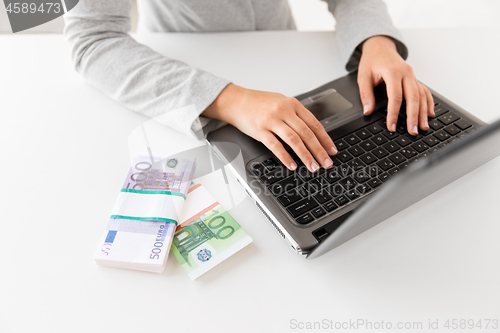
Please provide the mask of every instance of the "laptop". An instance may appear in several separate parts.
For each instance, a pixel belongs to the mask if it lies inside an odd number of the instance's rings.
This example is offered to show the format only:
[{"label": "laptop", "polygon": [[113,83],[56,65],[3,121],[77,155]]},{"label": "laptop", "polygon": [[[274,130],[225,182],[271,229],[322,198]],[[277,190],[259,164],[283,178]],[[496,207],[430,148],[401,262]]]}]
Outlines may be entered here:
[{"label": "laptop", "polygon": [[[435,102],[435,117],[429,119],[430,130],[411,136],[406,129],[406,111],[404,103],[401,109],[396,132],[390,133],[386,128],[387,100],[385,87],[382,83],[375,89],[376,103],[375,112],[368,116],[363,115],[355,72],[295,97],[318,118],[338,149],[338,154],[333,158],[334,166],[311,174],[289,147],[285,146],[299,167],[294,171],[290,171],[262,144],[229,125],[208,134],[207,141],[217,156],[226,166],[269,222],[296,253],[310,259],[320,256],[358,235],[492,159],[500,154],[500,121],[488,125],[431,89]],[[243,163],[236,163],[235,144],[241,151]]]}]

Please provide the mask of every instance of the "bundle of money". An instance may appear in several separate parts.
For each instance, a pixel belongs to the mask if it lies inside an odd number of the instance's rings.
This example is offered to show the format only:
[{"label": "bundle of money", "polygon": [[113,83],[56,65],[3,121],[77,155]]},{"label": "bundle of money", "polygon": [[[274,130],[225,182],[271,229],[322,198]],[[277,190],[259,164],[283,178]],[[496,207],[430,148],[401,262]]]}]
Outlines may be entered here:
[{"label": "bundle of money", "polygon": [[234,219],[210,194],[201,184],[196,184],[189,191],[180,222],[173,239],[171,251],[191,279],[194,280],[243,248],[250,244],[253,240]]},{"label": "bundle of money", "polygon": [[163,159],[155,156],[143,155],[134,158],[132,166],[123,185],[109,221],[102,237],[94,258],[97,264],[105,266],[153,272],[163,272],[172,240],[187,193],[190,187],[195,168],[195,158],[180,158],[173,156]]}]

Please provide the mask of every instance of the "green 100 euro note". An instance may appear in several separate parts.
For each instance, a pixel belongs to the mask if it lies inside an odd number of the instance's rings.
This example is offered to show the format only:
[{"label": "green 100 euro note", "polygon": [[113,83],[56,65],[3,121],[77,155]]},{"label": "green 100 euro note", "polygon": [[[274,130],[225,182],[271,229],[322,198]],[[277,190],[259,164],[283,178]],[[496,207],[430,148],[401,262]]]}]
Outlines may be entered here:
[{"label": "green 100 euro note", "polygon": [[194,280],[252,242],[253,240],[241,227],[227,211],[219,204],[176,232],[172,244],[171,251],[192,280]]}]

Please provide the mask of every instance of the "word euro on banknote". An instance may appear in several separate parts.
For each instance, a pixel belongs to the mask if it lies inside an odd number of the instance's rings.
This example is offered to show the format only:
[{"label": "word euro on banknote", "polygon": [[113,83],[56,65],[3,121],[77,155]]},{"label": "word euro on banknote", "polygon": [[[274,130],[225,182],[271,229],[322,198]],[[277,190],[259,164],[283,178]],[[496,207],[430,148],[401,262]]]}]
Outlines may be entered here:
[{"label": "word euro on banknote", "polygon": [[[237,252],[246,246],[250,244],[253,240],[241,227],[234,219],[199,183],[196,188],[188,195],[185,208],[192,210],[194,204],[199,210],[200,202],[204,202],[207,207],[203,208],[188,224],[182,223],[180,229],[175,233],[171,250],[174,255],[190,278],[194,280]],[[190,203],[191,198],[196,199],[196,202]],[[192,212],[185,216],[193,216]],[[203,201],[200,197],[204,197]]]},{"label": "word euro on banknote", "polygon": [[103,234],[94,259],[98,265],[154,272],[163,272],[171,243],[195,168],[195,158],[177,158],[173,156],[166,158],[152,157],[146,155],[135,157],[114,207],[111,217]]}]

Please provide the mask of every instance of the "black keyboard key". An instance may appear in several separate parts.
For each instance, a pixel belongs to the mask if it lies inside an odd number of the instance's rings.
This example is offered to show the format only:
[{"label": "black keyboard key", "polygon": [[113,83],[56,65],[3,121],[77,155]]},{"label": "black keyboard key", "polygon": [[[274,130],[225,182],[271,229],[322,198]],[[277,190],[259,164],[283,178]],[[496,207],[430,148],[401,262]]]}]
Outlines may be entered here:
[{"label": "black keyboard key", "polygon": [[389,170],[389,172],[392,176],[393,175],[399,171],[401,169],[397,168],[392,168],[394,169]]},{"label": "black keyboard key", "polygon": [[358,183],[362,183],[367,181],[371,178],[369,174],[364,170],[360,170],[355,173],[353,177]]},{"label": "black keyboard key", "polygon": [[285,207],[301,199],[301,197],[296,191],[292,191],[290,192],[285,194],[277,198],[281,205]]},{"label": "black keyboard key", "polygon": [[331,159],[333,163],[332,165],[334,166],[338,166],[342,164],[340,160],[334,156],[332,156]]},{"label": "black keyboard key", "polygon": [[372,154],[368,152],[361,156],[360,157],[360,161],[361,159],[364,163],[369,164],[373,163],[377,160],[375,156]]},{"label": "black keyboard key", "polygon": [[357,145],[348,149],[349,153],[355,157],[360,155],[364,153],[365,151],[358,145]]},{"label": "black keyboard key", "polygon": [[427,137],[422,140],[424,143],[430,147],[432,147],[439,143],[440,141],[432,135]]},{"label": "black keyboard key", "polygon": [[343,165],[339,167],[338,166],[338,171],[341,177],[346,177],[353,173],[354,171],[352,167],[347,165]]},{"label": "black keyboard key", "polygon": [[334,142],[334,143],[338,151],[341,151],[347,149],[349,146],[344,140],[340,139]]},{"label": "black keyboard key", "polygon": [[301,224],[306,224],[312,222],[314,219],[313,215],[311,213],[307,213],[302,216],[296,219],[297,222]]},{"label": "black keyboard key", "polygon": [[366,127],[372,134],[376,134],[381,132],[383,129],[379,124],[375,123]]},{"label": "black keyboard key", "polygon": [[444,128],[445,131],[449,134],[453,136],[457,134],[461,131],[455,124],[453,124]]},{"label": "black keyboard key", "polygon": [[443,106],[438,104],[435,108],[434,110],[435,112],[435,118],[436,118],[449,111],[446,107]]},{"label": "black keyboard key", "polygon": [[[418,153],[420,153],[430,148],[428,147],[430,146],[426,145],[423,141],[418,141],[411,145],[411,147],[415,149]],[[409,157],[405,155],[408,158],[410,158],[414,156]]]},{"label": "black keyboard key", "polygon": [[442,122],[442,123],[446,125],[450,124],[455,121],[461,118],[457,115],[451,112],[449,112],[439,117],[438,120]]},{"label": "black keyboard key", "polygon": [[269,190],[276,196],[281,195],[285,193],[302,184],[303,182],[302,180],[294,175],[294,176],[290,177],[270,185]]},{"label": "black keyboard key", "polygon": [[320,207],[316,208],[312,210],[312,214],[317,218],[318,218],[322,216],[326,213],[324,209]]},{"label": "black keyboard key", "polygon": [[393,142],[387,142],[383,147],[388,151],[391,153],[398,151],[401,148],[397,143]]},{"label": "black keyboard key", "polygon": [[317,178],[313,180],[308,183],[312,186],[315,186],[319,190],[324,187],[329,186],[329,183],[323,178]]},{"label": "black keyboard key", "polygon": [[400,135],[396,132],[389,132],[388,130],[384,130],[382,133],[387,139],[391,140],[398,137]]},{"label": "black keyboard key", "polygon": [[369,177],[378,177],[381,173],[382,175],[383,171],[380,167],[375,164],[373,165],[371,165],[365,168],[366,172],[371,176]]},{"label": "black keyboard key", "polygon": [[399,165],[398,167],[401,169],[408,167],[410,164],[410,162],[409,161],[405,161],[405,162]]},{"label": "black keyboard key", "polygon": [[293,204],[287,208],[287,210],[294,218],[299,216],[307,211],[308,211],[318,206],[318,204],[314,199],[310,198],[305,198],[294,204]]},{"label": "black keyboard key", "polygon": [[288,170],[282,167],[279,167],[261,176],[260,178],[265,185],[267,186],[272,184],[283,179],[289,175]]},{"label": "black keyboard key", "polygon": [[372,136],[371,132],[365,128],[360,130],[354,133],[356,134],[356,135],[363,140],[364,140]]},{"label": "black keyboard key", "polygon": [[363,148],[365,151],[369,151],[375,148],[376,146],[372,141],[368,140],[367,140],[359,144],[359,146]]},{"label": "black keyboard key", "polygon": [[325,203],[327,201],[332,199],[332,197],[329,193],[328,195],[327,191],[324,189],[320,191],[315,195],[314,194],[314,198],[321,204]]},{"label": "black keyboard key", "polygon": [[332,201],[329,202],[323,205],[324,208],[329,212],[330,212],[338,208],[338,206]]},{"label": "black keyboard key", "polygon": [[417,155],[417,150],[412,147],[407,147],[402,149],[398,152],[400,153],[405,157],[408,159],[409,159]]},{"label": "black keyboard key", "polygon": [[388,140],[384,135],[380,134],[377,135],[370,139],[373,142],[377,145],[379,146],[387,142]]},{"label": "black keyboard key", "polygon": [[343,195],[341,196],[337,197],[339,198],[334,199],[335,203],[339,206],[345,205],[349,200]]},{"label": "black keyboard key", "polygon": [[353,160],[346,163],[346,165],[350,166],[354,171],[356,171],[366,165],[361,160],[357,158]]},{"label": "black keyboard key", "polygon": [[418,161],[419,158],[417,157],[419,156],[415,157],[411,159],[408,160],[408,163],[412,164],[413,163],[417,161]]},{"label": "black keyboard key", "polygon": [[264,174],[265,169],[263,165],[259,163],[255,163],[252,167],[252,169],[255,175],[259,177],[260,176]]},{"label": "black keyboard key", "polygon": [[383,182],[387,181],[390,177],[390,174],[388,173],[385,173],[381,174],[378,178]]},{"label": "black keyboard key", "polygon": [[346,196],[351,200],[357,199],[356,198],[360,195],[355,191],[354,187],[353,189],[346,191]]},{"label": "black keyboard key", "polygon": [[436,119],[429,119],[429,125],[432,129],[437,131],[438,130],[443,127],[443,124],[439,121]]},{"label": "black keyboard key", "polygon": [[420,129],[419,134],[423,135],[425,137],[431,134],[434,131],[430,126],[429,129],[425,131],[421,130]]},{"label": "black keyboard key", "polygon": [[307,190],[306,186],[301,186],[297,188],[298,193],[304,197],[308,196],[309,194]]},{"label": "black keyboard key", "polygon": [[403,136],[400,136],[393,141],[397,142],[401,147],[404,147],[408,145],[412,142],[406,135],[401,135]]},{"label": "black keyboard key", "polygon": [[342,162],[344,163],[352,159],[353,157],[350,153],[346,151],[341,151],[343,152],[338,152],[335,156]]},{"label": "black keyboard key", "polygon": [[366,184],[360,184],[356,186],[354,190],[359,195],[363,195],[371,191],[371,187]]},{"label": "black keyboard key", "polygon": [[323,176],[328,182],[332,184],[332,183],[336,182],[342,178],[340,172],[339,168],[335,168],[335,167],[333,168],[328,170]]},{"label": "black keyboard key", "polygon": [[350,177],[346,177],[348,178],[345,178],[338,182],[344,187],[344,189],[348,190],[352,188],[356,185],[356,182]]},{"label": "black keyboard key", "polygon": [[417,135],[407,135],[407,136],[410,140],[414,142],[419,140],[423,138],[424,136],[422,134],[418,133]]},{"label": "black keyboard key", "polygon": [[307,181],[308,181],[316,177],[317,175],[317,173],[312,173],[304,166],[302,166],[297,169],[296,173],[302,180]]},{"label": "black keyboard key", "polygon": [[277,165],[277,160],[276,162],[275,158],[269,158],[262,162],[262,163],[264,166],[273,165]]},{"label": "black keyboard key", "polygon": [[341,184],[337,183],[338,184],[333,185],[328,188],[328,190],[333,197],[336,197],[342,195],[345,191],[345,190]]},{"label": "black keyboard key", "polygon": [[372,152],[376,157],[380,159],[388,155],[390,153],[387,150],[382,147],[377,147],[377,148],[372,151]]},{"label": "black keyboard key", "polygon": [[385,171],[389,170],[390,168],[394,167],[394,165],[389,159],[385,158],[386,159],[383,159],[378,162],[377,161],[377,165]]},{"label": "black keyboard key", "polygon": [[368,184],[373,188],[375,188],[381,185],[382,183],[382,181],[377,178],[373,178],[371,179],[366,183]]},{"label": "black keyboard key", "polygon": [[461,119],[457,121],[454,124],[462,130],[464,130],[472,126],[472,124],[466,120],[465,119]]},{"label": "black keyboard key", "polygon": [[352,134],[348,135],[349,136],[344,137],[344,140],[351,145],[354,145],[360,142],[361,141],[356,135]]},{"label": "black keyboard key", "polygon": [[406,129],[406,124],[398,122],[396,127],[396,131],[400,134],[403,134],[407,132]]},{"label": "black keyboard key", "polygon": [[399,164],[405,161],[405,160],[404,156],[399,153],[394,153],[388,157],[395,165]]},{"label": "black keyboard key", "polygon": [[432,135],[442,141],[444,141],[450,138],[450,135],[446,132],[443,130],[441,130],[437,132]]}]

